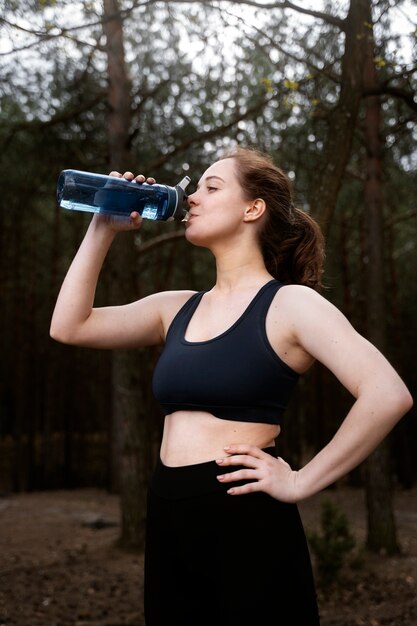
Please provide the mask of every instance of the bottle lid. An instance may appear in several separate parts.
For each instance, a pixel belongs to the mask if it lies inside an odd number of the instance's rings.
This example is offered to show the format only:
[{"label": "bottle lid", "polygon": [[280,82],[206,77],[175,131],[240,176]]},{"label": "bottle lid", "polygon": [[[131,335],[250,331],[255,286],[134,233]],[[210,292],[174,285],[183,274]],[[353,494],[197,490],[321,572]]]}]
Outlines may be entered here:
[{"label": "bottle lid", "polygon": [[183,205],[184,201],[187,199],[187,195],[184,193],[186,188],[190,182],[190,177],[186,176],[175,186],[177,193],[177,205],[173,217],[175,219],[184,220],[188,213],[187,209]]},{"label": "bottle lid", "polygon": [[191,180],[190,177],[186,176],[178,183],[177,187],[181,188],[184,192]]}]

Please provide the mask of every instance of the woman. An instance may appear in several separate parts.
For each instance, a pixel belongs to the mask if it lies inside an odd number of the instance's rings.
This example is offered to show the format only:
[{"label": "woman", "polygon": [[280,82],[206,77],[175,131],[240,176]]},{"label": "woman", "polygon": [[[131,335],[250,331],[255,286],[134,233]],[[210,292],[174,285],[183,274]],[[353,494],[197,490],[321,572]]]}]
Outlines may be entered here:
[{"label": "woman", "polygon": [[[147,626],[203,626],[207,624],[313,626],[319,622],[310,562],[296,503],[317,493],[356,467],[378,444],[413,403],[402,381],[378,350],[357,334],[342,314],[312,288],[319,286],[323,259],[323,238],[312,219],[293,206],[288,179],[265,154],[239,148],[209,167],[189,200],[189,214],[185,236],[190,243],[209,248],[216,259],[217,278],[214,287],[206,293],[183,291],[158,293],[124,306],[92,308],[99,271],[116,232],[141,227],[141,217],[132,212],[129,225],[94,216],[84,240],[66,276],[53,315],[50,335],[61,342],[97,348],[127,348],[165,344],[153,381],[154,392],[166,412],[160,459],[150,484],[145,569],[145,614]],[[355,402],[333,439],[302,468],[295,472],[283,459],[274,457],[274,442],[280,431],[279,421],[298,378],[317,359],[330,369],[353,395]],[[134,176],[128,171],[123,177],[132,180]]]}]

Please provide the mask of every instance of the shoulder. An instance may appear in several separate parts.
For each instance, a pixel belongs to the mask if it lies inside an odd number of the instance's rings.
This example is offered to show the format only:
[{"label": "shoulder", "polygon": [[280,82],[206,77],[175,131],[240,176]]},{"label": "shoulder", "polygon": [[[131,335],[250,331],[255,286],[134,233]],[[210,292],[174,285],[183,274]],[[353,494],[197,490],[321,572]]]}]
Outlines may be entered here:
[{"label": "shoulder", "polygon": [[171,290],[167,291],[163,291],[152,294],[146,297],[153,300],[156,302],[174,306],[183,304],[198,292],[191,290]]},{"label": "shoulder", "polygon": [[171,315],[174,311],[174,314],[193,296],[197,294],[198,292],[190,290],[180,290],[176,291],[172,290],[173,291],[163,291],[155,293],[145,297],[143,300],[148,302],[153,306],[159,309],[162,317],[166,314]]},{"label": "shoulder", "polygon": [[295,343],[334,372],[341,372],[348,361],[353,364],[357,364],[361,355],[366,359],[377,350],[370,343],[355,330],[349,321],[341,311],[324,297],[310,288],[296,285],[289,285],[280,289],[275,300],[279,314],[284,318]]},{"label": "shoulder", "polygon": [[350,342],[357,341],[358,335],[343,313],[327,299],[309,287],[298,285],[286,285],[281,288],[275,296],[271,310],[272,319],[278,324],[284,326],[294,342],[315,358],[323,361],[323,350],[334,349],[337,344],[345,346]]},{"label": "shoulder", "polygon": [[291,285],[280,289],[275,297],[283,316],[289,315],[296,344],[307,353],[327,367],[355,398],[367,384],[378,390],[379,395],[386,389],[390,393],[398,389],[398,385],[403,386],[396,372],[377,348],[359,333],[355,329],[341,311],[318,293],[306,287]]},{"label": "shoulder", "polygon": [[346,319],[340,310],[328,300],[312,288],[301,285],[283,285],[277,292],[273,301],[276,308],[283,309],[295,319],[301,319],[305,320],[316,315],[324,314],[331,314]]},{"label": "shoulder", "polygon": [[174,318],[180,310],[192,297],[198,293],[198,292],[190,290],[181,290],[177,291],[166,291],[157,293],[150,296],[159,310],[161,318],[165,336],[168,329]]}]

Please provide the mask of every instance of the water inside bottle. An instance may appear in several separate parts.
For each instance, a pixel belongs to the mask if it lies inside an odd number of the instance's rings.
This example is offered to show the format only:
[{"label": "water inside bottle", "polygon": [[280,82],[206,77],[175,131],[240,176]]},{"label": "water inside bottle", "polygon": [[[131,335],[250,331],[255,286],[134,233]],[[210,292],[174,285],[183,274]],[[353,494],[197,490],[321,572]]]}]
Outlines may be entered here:
[{"label": "water inside bottle", "polygon": [[[60,206],[66,209],[78,211],[84,211],[96,213],[119,215],[128,217],[132,211],[138,212],[143,218],[153,220],[164,219],[168,206],[168,199],[166,190],[162,186],[141,184],[139,189],[134,182],[120,180],[110,181],[103,176],[95,176],[95,185],[91,184],[91,179],[78,174],[76,181],[68,173],[65,179],[59,180],[57,192]],[[97,189],[97,185],[101,183],[103,179],[103,185]]]}]

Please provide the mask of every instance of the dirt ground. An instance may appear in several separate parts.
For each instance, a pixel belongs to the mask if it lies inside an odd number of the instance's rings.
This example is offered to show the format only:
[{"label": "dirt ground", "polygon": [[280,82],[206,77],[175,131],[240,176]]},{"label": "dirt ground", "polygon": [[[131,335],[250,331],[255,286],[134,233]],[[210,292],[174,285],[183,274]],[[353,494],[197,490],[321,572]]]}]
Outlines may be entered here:
[{"label": "dirt ground", "polygon": [[[0,499],[0,626],[143,626],[143,555],[121,552],[114,545],[119,533],[119,509],[117,497],[98,490],[75,490],[13,495],[4,494]],[[348,564],[344,570],[342,584],[332,592],[319,593],[322,626],[386,625],[397,626],[417,626],[417,490],[398,491],[395,498],[395,509],[403,555],[395,558],[362,554],[361,564],[354,569]],[[300,507],[306,530],[318,528],[322,498],[332,499],[348,518],[360,552],[365,537],[365,513],[363,491],[341,488],[312,498]]]}]

